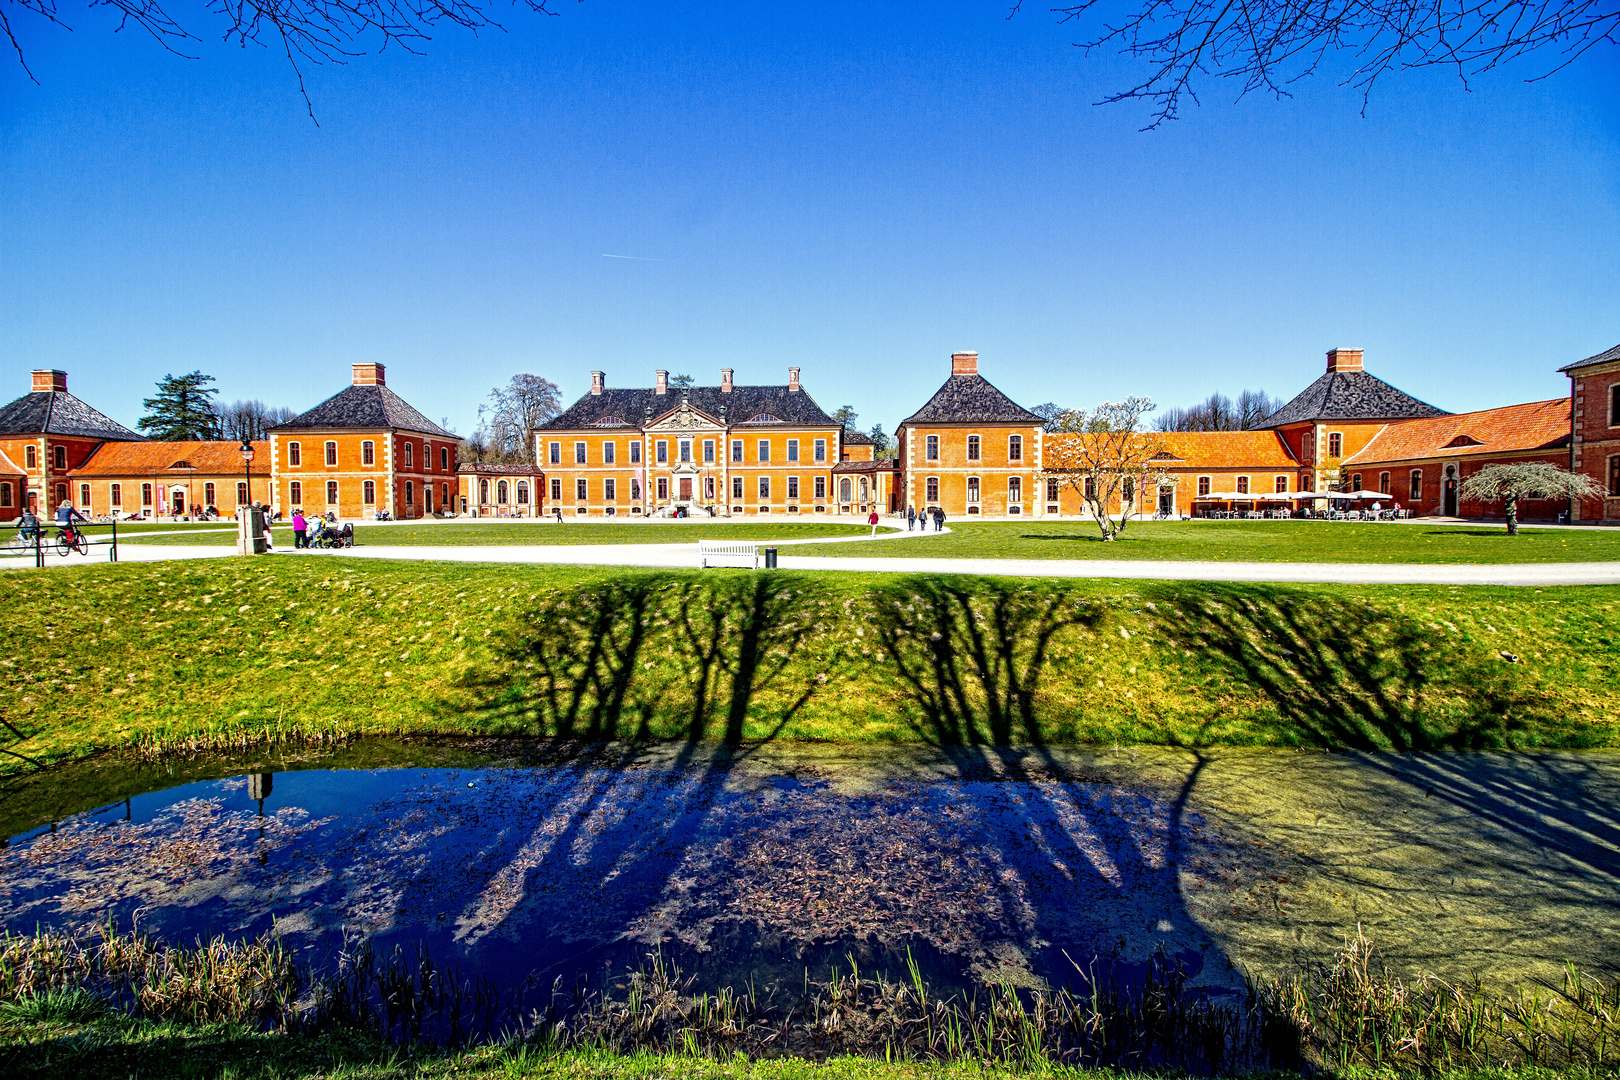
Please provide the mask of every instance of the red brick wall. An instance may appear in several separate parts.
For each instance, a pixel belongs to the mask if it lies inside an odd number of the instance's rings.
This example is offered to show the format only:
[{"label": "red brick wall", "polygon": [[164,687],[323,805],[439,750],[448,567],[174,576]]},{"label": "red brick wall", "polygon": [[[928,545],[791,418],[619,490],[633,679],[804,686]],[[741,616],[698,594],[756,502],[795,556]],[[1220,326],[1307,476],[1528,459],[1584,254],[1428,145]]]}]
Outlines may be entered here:
[{"label": "red brick wall", "polygon": [[[1573,406],[1574,470],[1583,473],[1608,488],[1609,483],[1609,460],[1620,455],[1620,415],[1614,415],[1612,388],[1620,384],[1620,362],[1582,372],[1572,379]],[[1578,515],[1580,520],[1620,521],[1620,497],[1583,500]]]}]

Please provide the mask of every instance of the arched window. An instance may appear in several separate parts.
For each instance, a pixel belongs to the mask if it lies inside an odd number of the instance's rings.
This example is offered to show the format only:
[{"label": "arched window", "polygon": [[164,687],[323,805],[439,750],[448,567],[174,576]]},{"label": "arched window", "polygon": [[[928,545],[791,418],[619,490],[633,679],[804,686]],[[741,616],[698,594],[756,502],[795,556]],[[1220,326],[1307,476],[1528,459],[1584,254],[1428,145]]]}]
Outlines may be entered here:
[{"label": "arched window", "polygon": [[110,505],[114,508],[121,508],[122,504],[121,495],[121,484],[114,483],[110,485]]},{"label": "arched window", "polygon": [[[216,492],[216,488],[213,482],[205,483],[204,494],[204,501],[206,506],[214,506],[216,502],[215,496]],[[88,487],[85,485],[86,503],[88,500]]]},{"label": "arched window", "polygon": [[840,480],[839,489],[839,500],[842,502],[851,502],[851,483],[849,478],[846,477]]},{"label": "arched window", "polygon": [[1363,485],[1363,476],[1359,473],[1353,473],[1351,480],[1351,491],[1361,490]]},{"label": "arched window", "polygon": [[[86,483],[81,483],[79,490],[81,506],[88,508],[90,504],[90,485]],[[211,505],[213,501],[212,494],[212,483],[208,487],[208,503]]]},{"label": "arched window", "polygon": [[859,480],[860,494],[860,500],[864,502],[868,500],[869,494],[869,479],[863,476]]},{"label": "arched window", "polygon": [[970,435],[967,440],[967,459],[974,461],[980,460],[981,454],[981,440],[979,435]]},{"label": "arched window", "polygon": [[1333,458],[1342,457],[1343,438],[1341,433],[1333,432],[1328,435],[1328,457]]},{"label": "arched window", "polygon": [[412,481],[407,481],[405,485],[405,492],[406,496],[405,501],[408,505],[414,505],[414,485]]},{"label": "arched window", "polygon": [[1021,503],[1022,492],[1021,477],[1009,477],[1008,486],[1008,500],[1010,504],[1016,504]]},{"label": "arched window", "polygon": [[527,505],[529,502],[529,484],[525,481],[519,481],[516,486],[517,498],[517,503],[521,505]]},{"label": "arched window", "polygon": [[368,466],[374,465],[375,461],[375,443],[371,440],[366,440],[362,442],[362,464]]},{"label": "arched window", "polygon": [[934,461],[939,459],[939,437],[931,435],[926,437],[925,448],[926,460]]},{"label": "arched window", "polygon": [[1021,435],[1013,435],[1009,437],[1008,461],[1017,461],[1022,459],[1022,439]]},{"label": "arched window", "polygon": [[58,445],[53,448],[54,467],[60,471],[67,468],[66,450],[64,446]]},{"label": "arched window", "polygon": [[1390,494],[1391,474],[1388,472],[1381,472],[1379,476],[1379,492],[1383,494]]},{"label": "arched window", "polygon": [[142,506],[151,506],[153,501],[153,492],[151,484],[142,484]]},{"label": "arched window", "polygon": [[338,482],[334,481],[328,481],[326,485],[326,501],[329,506],[334,506],[338,504],[339,499],[338,486]]},{"label": "arched window", "polygon": [[294,481],[289,484],[290,501],[296,507],[302,503],[302,493],[301,482]]},{"label": "arched window", "polygon": [[334,466],[338,464],[337,442],[333,441],[326,441],[324,446],[325,464],[329,466]]},{"label": "arched window", "polygon": [[375,481],[368,480],[363,482],[363,503],[368,506],[375,505],[376,500],[375,493]]},{"label": "arched window", "polygon": [[0,484],[0,507],[10,508],[13,504],[13,488],[11,483],[4,482]]},{"label": "arched window", "polygon": [[36,469],[38,466],[37,446],[30,445],[25,447],[25,467],[30,470]]},{"label": "arched window", "polygon": [[479,481],[479,502],[486,505],[489,501],[489,483],[487,479]]},{"label": "arched window", "polygon": [[408,442],[403,445],[404,468],[413,468],[413,444]]},{"label": "arched window", "polygon": [[980,480],[977,476],[968,477],[967,484],[967,501],[971,503],[976,503],[980,501]]},{"label": "arched window", "polygon": [[294,441],[288,443],[288,462],[289,466],[301,466],[301,443]]},{"label": "arched window", "polygon": [[1417,502],[1421,500],[1423,496],[1423,474],[1421,469],[1416,469],[1411,471],[1410,476],[1410,492],[1409,497],[1412,502]]},{"label": "arched window", "polygon": [[509,501],[509,486],[507,480],[500,480],[497,485],[497,501],[501,504],[507,504]]},{"label": "arched window", "polygon": [[1287,493],[1289,478],[1285,475],[1274,476],[1274,492],[1280,494]]}]

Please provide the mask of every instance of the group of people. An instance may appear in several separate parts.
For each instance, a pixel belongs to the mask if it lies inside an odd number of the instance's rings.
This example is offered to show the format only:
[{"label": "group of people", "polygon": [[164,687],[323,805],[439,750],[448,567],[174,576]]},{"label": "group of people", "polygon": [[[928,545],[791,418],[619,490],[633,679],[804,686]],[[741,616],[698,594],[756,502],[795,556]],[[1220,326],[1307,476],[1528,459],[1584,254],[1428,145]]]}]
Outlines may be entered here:
[{"label": "group of people", "polygon": [[914,507],[908,507],[906,515],[908,532],[919,528],[923,531],[928,531],[930,518],[935,532],[942,531],[946,516],[941,506],[923,508],[921,513]]}]

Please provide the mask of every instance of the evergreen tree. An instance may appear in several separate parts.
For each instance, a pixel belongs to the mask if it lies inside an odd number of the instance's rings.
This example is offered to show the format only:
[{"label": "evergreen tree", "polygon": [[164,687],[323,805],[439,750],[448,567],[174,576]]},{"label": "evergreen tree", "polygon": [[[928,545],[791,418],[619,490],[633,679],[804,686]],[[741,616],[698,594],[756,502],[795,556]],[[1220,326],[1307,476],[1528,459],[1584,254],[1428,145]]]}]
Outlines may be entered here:
[{"label": "evergreen tree", "polygon": [[213,377],[194,372],[178,377],[166,374],[158,383],[156,396],[143,400],[143,407],[149,412],[136,423],[139,429],[157,439],[167,441],[199,441],[219,438],[220,425],[213,401],[218,389],[208,385],[215,381]]}]

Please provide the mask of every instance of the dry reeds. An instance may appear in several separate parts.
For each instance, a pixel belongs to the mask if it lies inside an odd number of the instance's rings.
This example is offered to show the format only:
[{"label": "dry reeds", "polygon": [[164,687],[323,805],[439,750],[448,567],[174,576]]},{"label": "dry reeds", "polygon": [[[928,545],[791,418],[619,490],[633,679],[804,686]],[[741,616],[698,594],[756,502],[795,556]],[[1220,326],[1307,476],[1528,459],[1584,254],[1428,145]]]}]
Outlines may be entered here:
[{"label": "dry reeds", "polygon": [[364,943],[327,974],[301,969],[273,934],[237,944],[218,939],[181,949],[108,927],[86,944],[54,931],[0,938],[0,1022],[88,1021],[110,1008],[153,1019],[201,1023],[227,1021],[284,1031],[362,1030],[387,1041],[463,1044],[512,1038],[526,1055],[570,1048],[682,1054],[716,1058],[797,1056],[816,1060],[841,1055],[1031,1067],[1049,1064],[1222,1075],[1279,1070],[1416,1074],[1530,1067],[1597,1073],[1620,1069],[1620,986],[1567,969],[1558,989],[1489,991],[1477,981],[1460,986],[1425,974],[1407,982],[1389,973],[1359,929],[1328,964],[1221,998],[1188,987],[1182,968],[1162,952],[1131,978],[1085,977],[1082,992],[1019,989],[1003,983],[965,997],[934,994],[914,962],[904,982],[865,975],[854,962],[786,999],[762,998],[752,989],[705,992],[657,953],[613,991],[591,993],[554,984],[546,1006],[519,1020],[520,998],[436,965],[423,947],[381,956]]}]

